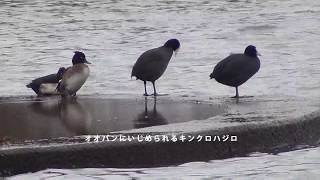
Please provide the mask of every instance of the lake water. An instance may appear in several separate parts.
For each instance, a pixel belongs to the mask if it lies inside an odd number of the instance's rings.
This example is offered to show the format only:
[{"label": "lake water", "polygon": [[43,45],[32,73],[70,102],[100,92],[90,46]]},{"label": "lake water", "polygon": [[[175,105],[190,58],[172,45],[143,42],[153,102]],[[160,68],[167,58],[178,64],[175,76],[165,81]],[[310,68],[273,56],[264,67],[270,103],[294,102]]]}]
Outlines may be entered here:
[{"label": "lake water", "polygon": [[178,166],[140,169],[122,169],[104,168],[97,169],[93,168],[69,170],[50,169],[34,173],[15,176],[9,179],[12,180],[16,180],[21,179],[25,180],[44,179],[56,180],[65,179],[83,179],[87,180],[100,179],[130,180],[135,179],[188,179],[192,180],[209,179],[241,179],[245,180],[250,179],[319,179],[320,174],[319,170],[320,166],[320,148],[308,148],[310,149],[305,149],[272,155],[260,153],[254,153],[246,157],[231,158],[224,160],[215,160],[207,162],[194,162],[183,164]]},{"label": "lake water", "polygon": [[320,74],[318,70],[320,53],[320,2],[312,0],[265,0],[229,1],[225,0],[207,1],[203,0],[193,1],[146,1],[142,0],[133,2],[129,0],[119,1],[92,1],[88,0],[72,1],[56,1],[34,0],[30,1],[0,1],[0,44],[2,64],[0,70],[2,75],[0,92],[0,96],[7,96],[33,94],[30,89],[25,88],[25,84],[34,78],[56,72],[60,66],[70,66],[74,50],[84,50],[88,60],[92,62],[90,78],[78,94],[112,94],[116,93],[135,94],[143,94],[143,82],[130,79],[131,69],[134,63],[141,53],[153,47],[161,46],[170,38],[178,38],[181,42],[181,48],[177,56],[172,59],[165,74],[157,83],[160,93],[193,96],[200,94],[209,96],[234,95],[234,89],[219,84],[213,80],[209,80],[209,75],[217,62],[231,53],[243,52],[245,47],[250,44],[255,45],[261,54],[261,69],[254,77],[239,89],[240,93],[246,95],[283,94],[319,97],[320,93]]},{"label": "lake water", "polygon": [[[234,96],[234,88],[227,87],[209,79],[209,75],[217,62],[231,53],[243,52],[246,45],[253,44],[261,54],[261,69],[257,74],[239,89],[240,95],[290,95],[320,99],[320,50],[320,1],[310,0],[217,0],[213,1],[199,0],[173,0],[167,1],[135,0],[110,1],[98,0],[59,1],[39,0],[5,0],[0,2],[0,47],[1,61],[0,96],[33,95],[33,92],[24,85],[34,78],[56,72],[60,66],[70,66],[74,50],[82,50],[86,55],[88,60],[94,64],[90,65],[91,74],[85,85],[77,94],[84,95],[114,94],[143,95],[143,83],[130,78],[132,66],[141,53],[153,47],[162,46],[169,38],[178,38],[182,44],[178,55],[173,57],[165,74],[157,82],[158,92],[177,97],[182,96],[206,100],[212,96]],[[306,175],[320,174],[315,170],[319,169],[319,148],[285,153],[281,156],[265,155],[236,159],[230,159],[201,163],[192,163],[175,167],[147,169],[146,176],[138,171],[132,170],[137,176],[152,177],[147,174],[160,175],[165,173],[167,179],[175,177],[180,173],[193,172],[201,178],[212,177],[235,177],[244,178],[251,173],[259,179],[265,178],[267,174],[289,178],[284,172],[286,170],[302,177]],[[91,170],[65,170],[67,175],[86,178],[91,174]],[[122,170],[114,170],[95,169],[94,172],[112,174]],[[47,176],[41,172],[37,175]],[[148,90],[152,91],[151,85]]]}]

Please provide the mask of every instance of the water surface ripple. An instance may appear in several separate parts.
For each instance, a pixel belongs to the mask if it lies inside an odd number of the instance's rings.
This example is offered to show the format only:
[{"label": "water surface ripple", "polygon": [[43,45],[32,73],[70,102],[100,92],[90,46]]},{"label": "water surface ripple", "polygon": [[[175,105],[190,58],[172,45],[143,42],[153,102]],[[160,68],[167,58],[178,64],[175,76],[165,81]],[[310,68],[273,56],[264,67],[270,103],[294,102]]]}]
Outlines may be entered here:
[{"label": "water surface ripple", "polygon": [[[290,95],[316,98],[320,97],[319,49],[320,45],[320,1],[310,0],[217,0],[213,1],[201,0],[172,0],[168,1],[130,0],[80,0],[76,1],[70,0],[59,1],[39,0],[26,1],[20,0],[5,0],[0,2],[0,49],[1,61],[0,96],[33,95],[32,91],[24,86],[33,78],[56,72],[60,66],[70,66],[74,49],[85,51],[88,60],[93,63],[88,81],[78,94],[143,94],[143,83],[130,79],[131,68],[141,53],[151,47],[158,47],[168,39],[174,37],[180,39],[182,47],[177,56],[172,59],[165,74],[157,83],[160,93],[167,93],[171,95],[196,97],[200,94],[205,96],[230,96],[234,94],[234,89],[219,84],[209,79],[209,75],[217,62],[232,52],[242,52],[247,44],[254,44],[261,53],[261,69],[255,76],[240,88],[240,93],[246,95]],[[158,179],[154,177],[169,179],[181,176],[186,179],[220,178],[257,179],[306,179],[317,179],[319,175],[319,147],[272,155],[260,154],[253,156],[206,162],[193,162],[174,167],[143,169],[89,169],[67,170],[46,170],[31,174],[17,176],[11,179],[33,179],[38,176],[47,179],[80,178],[84,179],[109,178],[128,179],[135,178]]]},{"label": "water surface ripple", "polygon": [[129,0],[97,1],[84,0],[74,1],[69,0],[61,1],[35,0],[31,1],[0,1],[0,50],[2,62],[0,69],[2,73],[0,96],[27,95],[34,94],[30,89],[25,88],[25,84],[33,78],[56,72],[59,66],[70,66],[74,49],[85,51],[88,60],[92,61],[91,70],[91,75],[85,86],[80,90],[79,94],[143,94],[143,86],[141,82],[130,79],[131,68],[141,53],[150,48],[162,45],[167,39],[175,37],[181,41],[182,46],[177,56],[172,59],[164,76],[157,82],[160,92],[173,95],[196,96],[200,94],[207,96],[233,95],[235,89],[218,84],[213,80],[209,80],[209,76],[215,64],[230,53],[242,52],[248,44],[256,45],[261,54],[261,70],[251,80],[240,88],[240,92],[245,95],[281,94],[302,96],[319,97],[320,77],[318,70],[320,53],[318,49],[320,45],[320,2],[311,0],[300,1],[296,0],[270,0],[228,1],[224,0],[208,1],[203,0],[195,1],[180,0],[176,1],[148,1],[140,0],[133,2]]}]

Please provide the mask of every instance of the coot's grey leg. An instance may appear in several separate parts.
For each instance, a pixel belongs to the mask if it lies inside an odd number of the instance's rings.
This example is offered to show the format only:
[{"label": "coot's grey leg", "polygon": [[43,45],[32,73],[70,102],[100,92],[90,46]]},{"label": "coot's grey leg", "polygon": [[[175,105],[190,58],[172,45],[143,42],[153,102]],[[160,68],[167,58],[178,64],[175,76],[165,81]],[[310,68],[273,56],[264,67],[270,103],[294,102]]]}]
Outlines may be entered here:
[{"label": "coot's grey leg", "polygon": [[158,95],[156,91],[155,85],[155,81],[152,81],[154,91],[153,95],[156,96]]},{"label": "coot's grey leg", "polygon": [[239,98],[238,87],[237,85],[236,88],[236,95],[233,97],[231,98]]},{"label": "coot's grey leg", "polygon": [[145,91],[144,96],[148,96],[146,86],[146,81],[144,81],[144,87]]}]

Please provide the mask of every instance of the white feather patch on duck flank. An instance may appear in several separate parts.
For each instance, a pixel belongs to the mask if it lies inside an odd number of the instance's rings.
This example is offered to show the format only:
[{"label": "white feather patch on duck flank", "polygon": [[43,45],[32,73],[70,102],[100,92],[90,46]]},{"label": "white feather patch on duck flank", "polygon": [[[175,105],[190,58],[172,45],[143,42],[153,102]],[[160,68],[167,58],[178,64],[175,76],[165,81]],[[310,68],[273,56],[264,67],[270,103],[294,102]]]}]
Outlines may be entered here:
[{"label": "white feather patch on duck flank", "polygon": [[59,84],[55,83],[45,83],[41,84],[39,88],[39,92],[42,94],[47,94],[56,95],[60,94],[57,90],[57,85]]}]

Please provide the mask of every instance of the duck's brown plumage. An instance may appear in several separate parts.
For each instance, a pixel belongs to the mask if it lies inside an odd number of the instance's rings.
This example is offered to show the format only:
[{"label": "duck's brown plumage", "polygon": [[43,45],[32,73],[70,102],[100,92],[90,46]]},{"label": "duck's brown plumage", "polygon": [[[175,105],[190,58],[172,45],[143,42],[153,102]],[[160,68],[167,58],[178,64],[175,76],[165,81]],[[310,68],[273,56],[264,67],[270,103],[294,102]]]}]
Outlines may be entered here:
[{"label": "duck's brown plumage", "polygon": [[68,68],[64,74],[61,81],[59,85],[59,91],[63,93],[67,93],[71,95],[74,94],[80,89],[87,79],[89,75],[90,71],[87,65],[82,63],[83,64],[76,64],[71,67]]},{"label": "duck's brown plumage", "polygon": [[62,79],[57,87],[58,91],[63,95],[61,96],[67,96],[71,95],[75,96],[77,91],[80,89],[87,79],[90,73],[89,67],[85,64],[91,64],[91,63],[87,61],[84,53],[83,52],[75,51],[75,53],[72,59],[72,62],[73,66],[69,67],[64,74],[62,78]]}]

